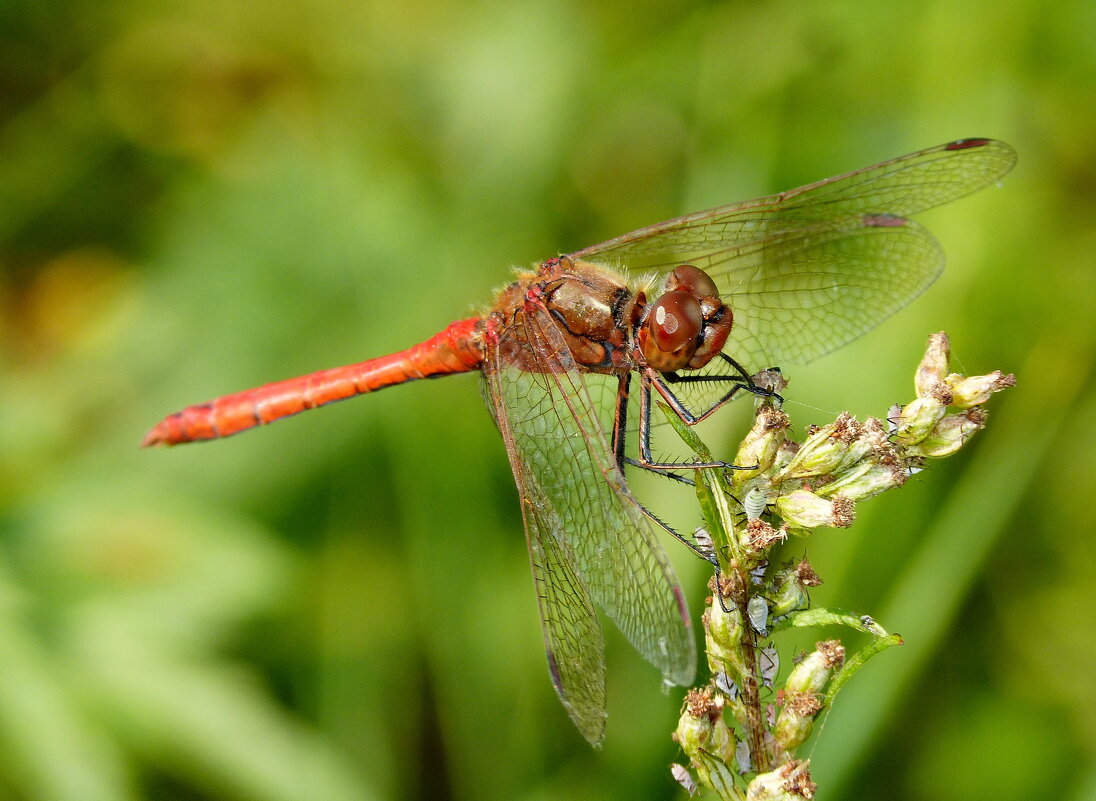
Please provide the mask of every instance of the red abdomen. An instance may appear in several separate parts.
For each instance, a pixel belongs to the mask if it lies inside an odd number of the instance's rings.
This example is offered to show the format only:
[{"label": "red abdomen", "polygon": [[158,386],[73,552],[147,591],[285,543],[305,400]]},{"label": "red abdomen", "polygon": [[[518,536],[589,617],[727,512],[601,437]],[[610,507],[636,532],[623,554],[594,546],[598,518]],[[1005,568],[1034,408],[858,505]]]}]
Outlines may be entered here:
[{"label": "red abdomen", "polygon": [[476,370],[481,367],[483,355],[481,318],[470,318],[455,322],[433,337],[404,351],[352,365],[321,371],[221,397],[206,403],[190,406],[167,417],[149,431],[142,443],[143,447],[163,444],[172,445],[227,436],[313,408],[408,381]]}]

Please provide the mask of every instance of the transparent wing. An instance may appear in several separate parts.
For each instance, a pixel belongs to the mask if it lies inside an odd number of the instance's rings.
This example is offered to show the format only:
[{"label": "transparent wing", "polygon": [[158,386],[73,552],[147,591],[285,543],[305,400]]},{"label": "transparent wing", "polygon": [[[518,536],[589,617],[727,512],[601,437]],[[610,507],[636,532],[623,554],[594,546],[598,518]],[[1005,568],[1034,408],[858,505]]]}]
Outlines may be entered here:
[{"label": "transparent wing", "polygon": [[603,633],[588,591],[576,568],[577,559],[564,540],[553,532],[560,522],[552,510],[552,505],[537,482],[527,481],[520,484],[523,514],[550,675],[554,686],[569,716],[586,739],[596,746],[602,741],[607,713]]},{"label": "transparent wing", "polygon": [[751,371],[787,364],[806,363],[839,347],[871,329],[918,297],[938,276],[944,267],[944,255],[936,240],[919,225],[903,218],[887,218],[888,225],[853,224],[846,228],[813,229],[809,236],[789,236],[737,249],[735,257],[719,265],[717,281],[727,289],[736,322],[726,350]]},{"label": "transparent wing", "polygon": [[726,350],[753,370],[773,364],[809,361],[852,340],[910,302],[938,277],[944,259],[933,237],[905,217],[964,196],[1000,179],[1015,163],[1016,153],[1006,144],[985,138],[952,142],[766,198],[721,207],[666,221],[572,253],[571,258],[607,262],[634,270],[663,270],[687,262],[706,270],[715,279],[735,314],[735,326]]},{"label": "transparent wing", "polygon": [[602,637],[592,604],[600,606],[639,652],[662,672],[665,679],[680,685],[692,680],[695,668],[695,646],[681,589],[650,521],[630,495],[614,460],[594,403],[551,317],[543,309],[520,312],[488,349],[484,370],[487,394],[504,440],[519,492],[553,682],[571,718],[591,743],[599,741],[605,718],[604,659]]}]

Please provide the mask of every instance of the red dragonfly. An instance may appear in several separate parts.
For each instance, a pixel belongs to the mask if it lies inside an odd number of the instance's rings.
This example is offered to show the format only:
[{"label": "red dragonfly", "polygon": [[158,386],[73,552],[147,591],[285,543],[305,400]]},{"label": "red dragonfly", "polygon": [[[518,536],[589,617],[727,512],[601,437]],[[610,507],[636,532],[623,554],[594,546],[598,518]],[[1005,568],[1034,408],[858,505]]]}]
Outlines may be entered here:
[{"label": "red dragonfly", "polygon": [[[503,438],[518,489],[552,681],[572,721],[592,744],[601,742],[606,716],[604,646],[595,607],[600,607],[645,658],[661,671],[666,682],[682,685],[692,682],[697,654],[682,590],[655,533],[659,522],[630,493],[623,473],[626,463],[664,473],[679,465],[652,460],[649,441],[652,390],[689,424],[700,421],[742,389],[764,394],[743,367],[807,362],[852,340],[903,307],[928,287],[943,269],[943,253],[931,235],[907,216],[946,203],[997,181],[1015,164],[1015,152],[1005,143],[979,138],[951,142],[783,193],[672,219],[548,261],[502,289],[484,316],[456,321],[435,336],[402,352],[267,385],[189,407],[167,417],[147,434],[143,445],[174,444],[223,437],[322,405],[412,380],[481,370],[485,397]],[[634,375],[639,383],[639,458],[625,456],[629,390]]]}]

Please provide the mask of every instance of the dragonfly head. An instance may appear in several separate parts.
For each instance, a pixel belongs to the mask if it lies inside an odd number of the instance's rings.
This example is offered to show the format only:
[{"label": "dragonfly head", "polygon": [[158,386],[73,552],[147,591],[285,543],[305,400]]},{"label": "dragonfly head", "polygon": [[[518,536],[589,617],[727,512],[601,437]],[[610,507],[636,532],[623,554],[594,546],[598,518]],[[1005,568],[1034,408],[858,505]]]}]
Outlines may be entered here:
[{"label": "dragonfly head", "polygon": [[660,372],[702,368],[721,351],[733,325],[733,315],[730,308],[721,301],[714,281],[703,271],[693,265],[679,265],[668,275],[659,298],[645,308],[637,330],[638,347],[649,365]]}]

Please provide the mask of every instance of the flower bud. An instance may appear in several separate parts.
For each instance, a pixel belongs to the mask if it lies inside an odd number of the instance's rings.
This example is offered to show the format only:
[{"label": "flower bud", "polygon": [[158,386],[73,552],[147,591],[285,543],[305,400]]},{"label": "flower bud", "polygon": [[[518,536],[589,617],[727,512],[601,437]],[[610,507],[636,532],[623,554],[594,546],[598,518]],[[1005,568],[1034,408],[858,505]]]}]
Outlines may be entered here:
[{"label": "flower bud", "polygon": [[950,343],[946,333],[940,332],[930,336],[928,347],[915,375],[915,385],[917,394],[919,398],[931,397],[935,387],[944,381],[948,372],[950,353]]},{"label": "flower bud", "polygon": [[814,693],[790,694],[786,692],[784,698],[784,705],[774,727],[774,737],[783,749],[790,752],[808,739],[813,729],[813,724],[816,716],[823,706],[820,694]]},{"label": "flower bud", "polygon": [[778,451],[785,439],[788,426],[787,414],[774,407],[765,405],[758,409],[752,428],[743,440],[735,457],[735,464],[746,467],[757,465],[753,470],[736,470],[733,477],[735,485],[740,487],[745,481],[763,472],[771,467]]},{"label": "flower bud", "polygon": [[886,447],[888,443],[888,432],[880,420],[874,417],[869,417],[860,427],[860,436],[851,444],[844,457],[835,469],[833,473],[838,474],[850,468],[870,454]]},{"label": "flower bud", "polygon": [[946,381],[953,395],[952,405],[964,409],[985,403],[993,393],[1016,385],[1015,376],[1011,374],[1005,375],[999,370],[987,375],[966,377],[956,374],[952,374],[947,377]]},{"label": "flower bud", "polygon": [[712,726],[711,721],[706,717],[696,718],[686,710],[680,715],[678,725],[675,731],[675,738],[686,754],[693,753],[706,746],[711,736]]},{"label": "flower bud", "polygon": [[920,397],[903,407],[898,419],[894,437],[896,441],[905,444],[918,442],[926,436],[944,415],[947,407],[947,403],[942,403],[936,398],[930,397]]},{"label": "flower bud", "polygon": [[[710,584],[716,596],[711,598],[709,608],[705,610],[702,620],[705,628],[705,645],[709,669],[713,675],[724,673],[739,681],[745,674],[745,665],[742,659],[740,644],[743,633],[741,614],[732,602],[728,602],[729,594],[729,579],[723,578],[723,586],[714,586]],[[717,594],[722,592],[724,600],[722,604]]]},{"label": "flower bud", "polygon": [[908,452],[912,455],[937,458],[948,456],[959,450],[970,438],[973,434],[984,426],[986,413],[976,406],[963,413],[944,416],[923,440],[909,447]]},{"label": "flower bud", "polygon": [[747,790],[746,801],[799,801],[813,798],[817,786],[810,779],[809,760],[793,760],[768,773],[760,774],[751,781]]},{"label": "flower bud", "polygon": [[675,730],[675,738],[686,754],[692,755],[702,748],[706,748],[711,738],[714,721],[722,715],[722,698],[709,687],[702,690],[693,689],[688,692],[685,699],[685,706]]},{"label": "flower bud", "polygon": [[776,474],[782,474],[784,470],[794,457],[800,448],[800,443],[786,438],[778,449],[773,465]]},{"label": "flower bud", "polygon": [[732,728],[728,726],[723,715],[721,715],[713,721],[708,750],[727,765],[732,764],[737,746],[737,742]]},{"label": "flower bud", "polygon": [[844,412],[832,423],[817,429],[810,434],[792,459],[781,472],[780,480],[796,479],[827,474],[833,471],[843,460],[852,443],[858,439],[861,433],[861,426],[850,413]]},{"label": "flower bud", "polygon": [[721,650],[732,651],[738,647],[743,633],[740,613],[732,604],[729,611],[724,610],[718,599],[715,599],[708,611],[706,622],[707,635],[712,644]]},{"label": "flower bud", "polygon": [[848,527],[855,517],[852,503],[849,499],[838,497],[828,500],[808,490],[796,490],[786,495],[780,496],[775,500],[777,512],[790,526],[802,528],[812,528],[820,526]]},{"label": "flower bud", "polygon": [[831,483],[817,489],[819,495],[831,497],[839,496],[849,501],[860,501],[897,486],[901,486],[909,476],[907,469],[897,460],[889,459],[878,462],[864,460],[856,470],[850,471]]},{"label": "flower bud", "polygon": [[844,664],[845,650],[838,639],[816,643],[816,649],[791,669],[784,686],[784,694],[799,695],[820,693],[828,682],[834,669]]}]

